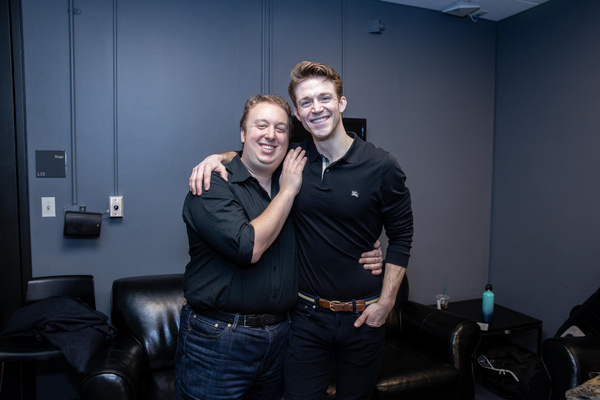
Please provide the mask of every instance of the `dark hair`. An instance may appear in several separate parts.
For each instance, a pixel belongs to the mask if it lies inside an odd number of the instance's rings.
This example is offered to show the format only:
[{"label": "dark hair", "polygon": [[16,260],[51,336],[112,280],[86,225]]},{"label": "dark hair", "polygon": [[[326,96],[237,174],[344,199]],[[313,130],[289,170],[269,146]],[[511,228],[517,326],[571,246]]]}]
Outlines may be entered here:
[{"label": "dark hair", "polygon": [[245,124],[249,111],[255,106],[261,103],[265,102],[273,104],[283,109],[286,113],[288,117],[288,127],[287,131],[289,136],[291,132],[291,108],[289,104],[285,99],[278,95],[274,94],[270,94],[266,95],[261,94],[251,96],[246,102],[243,110],[240,122],[240,128],[246,132]]},{"label": "dark hair", "polygon": [[295,91],[298,85],[305,80],[317,76],[321,76],[325,78],[325,80],[331,80],[334,84],[338,100],[343,96],[343,82],[338,73],[332,68],[324,64],[306,61],[303,61],[294,66],[290,74],[291,81],[288,87],[288,92],[293,103],[297,107]]}]

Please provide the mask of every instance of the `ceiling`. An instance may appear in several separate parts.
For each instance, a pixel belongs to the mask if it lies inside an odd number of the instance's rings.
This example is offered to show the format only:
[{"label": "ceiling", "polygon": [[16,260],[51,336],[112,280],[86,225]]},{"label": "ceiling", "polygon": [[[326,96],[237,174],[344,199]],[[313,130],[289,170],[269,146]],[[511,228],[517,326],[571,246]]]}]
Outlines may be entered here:
[{"label": "ceiling", "polygon": [[[507,17],[514,15],[550,0],[466,0],[459,3],[474,4],[478,4],[481,8],[473,13],[474,17],[495,21],[499,21]],[[381,0],[388,2],[417,7],[440,11],[441,12],[450,5],[457,2],[456,0]],[[458,18],[454,16],[449,15],[449,17]]]}]

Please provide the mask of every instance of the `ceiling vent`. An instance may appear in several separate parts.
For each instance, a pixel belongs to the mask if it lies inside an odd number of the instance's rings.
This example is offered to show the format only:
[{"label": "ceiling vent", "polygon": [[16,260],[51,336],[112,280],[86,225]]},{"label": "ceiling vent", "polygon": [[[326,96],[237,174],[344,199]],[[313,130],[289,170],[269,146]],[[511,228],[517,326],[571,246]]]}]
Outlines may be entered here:
[{"label": "ceiling vent", "polygon": [[478,4],[470,2],[459,1],[451,4],[443,9],[443,13],[459,17],[464,17],[480,9],[480,7]]}]

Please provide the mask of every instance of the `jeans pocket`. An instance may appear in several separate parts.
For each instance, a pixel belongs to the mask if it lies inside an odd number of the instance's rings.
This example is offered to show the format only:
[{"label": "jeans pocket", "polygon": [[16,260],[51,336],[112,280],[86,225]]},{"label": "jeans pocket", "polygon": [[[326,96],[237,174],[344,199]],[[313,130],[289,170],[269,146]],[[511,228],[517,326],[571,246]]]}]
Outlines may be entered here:
[{"label": "jeans pocket", "polygon": [[197,314],[191,314],[188,322],[190,331],[199,336],[208,339],[218,339],[222,337],[231,330],[231,326],[223,321],[220,321]]}]

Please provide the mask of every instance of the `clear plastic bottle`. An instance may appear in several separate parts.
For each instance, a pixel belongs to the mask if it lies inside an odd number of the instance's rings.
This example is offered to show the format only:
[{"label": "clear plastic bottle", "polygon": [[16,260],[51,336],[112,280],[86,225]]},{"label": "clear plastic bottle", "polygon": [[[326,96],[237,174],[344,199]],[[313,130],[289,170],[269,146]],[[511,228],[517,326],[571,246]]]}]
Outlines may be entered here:
[{"label": "clear plastic bottle", "polygon": [[494,300],[494,296],[493,289],[491,284],[487,284],[484,291],[483,295],[482,304],[482,308],[483,322],[487,323],[491,323],[493,316]]}]

